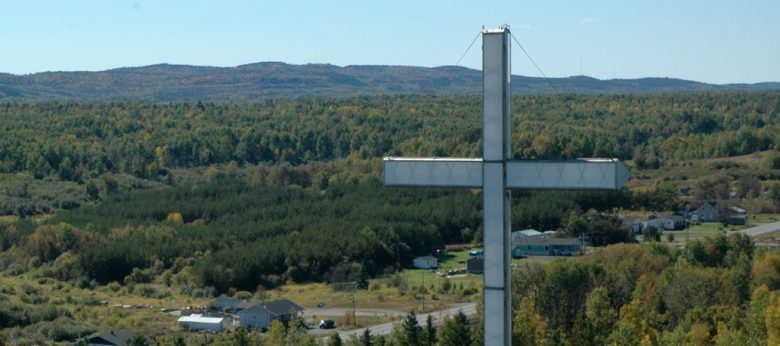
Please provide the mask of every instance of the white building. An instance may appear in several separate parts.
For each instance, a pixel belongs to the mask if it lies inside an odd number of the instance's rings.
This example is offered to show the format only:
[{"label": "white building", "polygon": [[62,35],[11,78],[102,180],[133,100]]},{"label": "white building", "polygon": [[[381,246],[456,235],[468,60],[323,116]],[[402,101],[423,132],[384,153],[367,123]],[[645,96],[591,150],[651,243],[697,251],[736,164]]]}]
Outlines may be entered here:
[{"label": "white building", "polygon": [[253,328],[261,330],[268,330],[273,320],[278,320],[286,325],[304,311],[304,308],[287,299],[279,300],[261,303],[257,303],[250,307],[242,310],[237,314],[238,318],[234,325],[247,328]]},{"label": "white building", "polygon": [[430,256],[421,256],[423,257],[418,257],[413,260],[413,265],[415,268],[426,269],[433,269],[438,267],[438,260],[436,257]]},{"label": "white building", "polygon": [[177,320],[180,326],[187,329],[195,331],[203,330],[213,332],[219,332],[225,329],[227,325],[227,320],[223,317],[205,317],[200,314],[193,314],[188,316],[182,316]]}]

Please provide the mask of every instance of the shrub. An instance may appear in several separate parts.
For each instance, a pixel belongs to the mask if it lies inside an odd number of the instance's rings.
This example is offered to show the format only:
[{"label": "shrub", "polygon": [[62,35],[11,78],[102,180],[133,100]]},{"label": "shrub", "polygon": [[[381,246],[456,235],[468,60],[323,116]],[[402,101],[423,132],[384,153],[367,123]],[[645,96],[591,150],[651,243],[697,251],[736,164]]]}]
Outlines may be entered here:
[{"label": "shrub", "polygon": [[55,320],[41,325],[38,330],[40,334],[45,335],[49,338],[57,342],[70,341],[74,340],[80,337],[88,335],[97,331],[94,327],[81,323],[68,317],[60,317]]},{"label": "shrub", "polygon": [[40,295],[22,295],[21,298],[22,302],[29,304],[36,305],[38,305],[46,303],[49,301],[48,297]]}]

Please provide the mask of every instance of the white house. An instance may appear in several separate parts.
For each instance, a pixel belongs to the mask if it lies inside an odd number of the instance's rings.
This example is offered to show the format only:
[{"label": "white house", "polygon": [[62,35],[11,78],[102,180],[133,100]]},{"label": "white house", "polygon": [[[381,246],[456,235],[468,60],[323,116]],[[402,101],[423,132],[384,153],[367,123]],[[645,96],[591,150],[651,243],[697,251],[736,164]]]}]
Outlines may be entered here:
[{"label": "white house", "polygon": [[652,227],[658,230],[680,230],[686,228],[687,224],[686,219],[681,216],[677,215],[664,215],[657,213],[655,213],[647,217],[649,218],[642,224],[642,228]]},{"label": "white house", "polygon": [[433,269],[438,267],[438,260],[436,257],[430,256],[421,256],[423,257],[418,257],[413,260],[413,265],[415,268],[426,269]]},{"label": "white house", "polygon": [[203,330],[213,332],[219,332],[225,329],[227,325],[227,320],[223,317],[205,317],[200,314],[193,314],[188,316],[182,316],[177,320],[180,326],[187,329],[195,331]]}]

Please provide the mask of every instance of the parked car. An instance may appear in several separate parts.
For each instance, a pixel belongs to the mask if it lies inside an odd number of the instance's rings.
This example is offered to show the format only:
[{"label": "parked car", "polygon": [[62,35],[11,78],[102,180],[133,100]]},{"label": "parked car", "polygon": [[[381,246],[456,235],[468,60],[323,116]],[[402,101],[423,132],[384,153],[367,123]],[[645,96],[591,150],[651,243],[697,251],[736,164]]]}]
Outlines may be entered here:
[{"label": "parked car", "polygon": [[321,320],[319,323],[319,328],[322,329],[331,329],[335,328],[335,322],[332,320]]},{"label": "parked car", "polygon": [[480,249],[472,249],[469,253],[470,256],[478,256],[483,254],[484,253],[483,249],[479,248]]}]

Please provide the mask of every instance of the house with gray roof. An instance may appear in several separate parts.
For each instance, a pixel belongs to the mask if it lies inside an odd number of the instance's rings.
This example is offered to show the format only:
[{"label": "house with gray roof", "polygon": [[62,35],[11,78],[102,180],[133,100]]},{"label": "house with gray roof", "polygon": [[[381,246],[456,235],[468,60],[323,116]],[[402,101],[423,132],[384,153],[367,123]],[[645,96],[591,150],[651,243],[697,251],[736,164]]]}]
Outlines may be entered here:
[{"label": "house with gray roof", "polygon": [[[100,334],[94,334],[86,338],[86,340],[81,339],[76,343],[80,345],[85,344],[91,346],[122,346],[127,345],[128,341],[132,338],[138,333],[134,331],[130,330],[122,330],[120,331],[112,331],[108,333]],[[147,342],[151,341],[147,338],[146,338]]]},{"label": "house with gray roof", "polygon": [[297,317],[299,313],[304,311],[304,308],[287,299],[283,299],[268,302],[256,303],[248,308],[242,310],[237,313],[237,319],[235,323],[238,327],[253,328],[261,330],[267,330],[270,326],[273,320],[278,320],[287,325],[293,318]]}]

